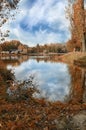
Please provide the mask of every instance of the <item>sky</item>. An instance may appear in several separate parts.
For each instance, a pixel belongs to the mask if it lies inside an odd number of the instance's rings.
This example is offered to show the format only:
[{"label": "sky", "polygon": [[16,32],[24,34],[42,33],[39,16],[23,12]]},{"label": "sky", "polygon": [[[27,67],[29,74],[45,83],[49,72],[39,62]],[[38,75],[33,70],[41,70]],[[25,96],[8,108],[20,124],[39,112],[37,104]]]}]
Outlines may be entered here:
[{"label": "sky", "polygon": [[[10,20],[3,26],[3,30],[5,29],[9,29],[10,31],[10,36],[5,40],[14,40],[12,39],[20,40],[21,42],[30,46],[34,46],[34,45],[38,44],[42,45],[48,43],[63,43],[70,39],[69,22],[67,18],[66,20],[65,10],[65,6],[67,6],[67,0],[20,0],[20,2],[18,6],[19,8],[15,14],[15,20]],[[10,12],[13,13],[13,11]]]}]

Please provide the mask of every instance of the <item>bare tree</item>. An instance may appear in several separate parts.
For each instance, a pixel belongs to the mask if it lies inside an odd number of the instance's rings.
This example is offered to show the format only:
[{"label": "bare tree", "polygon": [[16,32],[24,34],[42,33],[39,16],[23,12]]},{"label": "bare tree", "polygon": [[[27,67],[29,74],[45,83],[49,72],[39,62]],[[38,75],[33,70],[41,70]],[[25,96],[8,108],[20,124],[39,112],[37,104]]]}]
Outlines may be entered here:
[{"label": "bare tree", "polygon": [[2,27],[8,20],[9,19],[12,17],[14,17],[14,14],[11,14],[12,9],[13,10],[16,10],[17,9],[17,5],[19,1],[20,0],[0,0],[0,41],[2,41],[6,38],[4,37],[8,37],[9,35],[9,30],[5,30],[7,31],[3,33],[2,28]]}]

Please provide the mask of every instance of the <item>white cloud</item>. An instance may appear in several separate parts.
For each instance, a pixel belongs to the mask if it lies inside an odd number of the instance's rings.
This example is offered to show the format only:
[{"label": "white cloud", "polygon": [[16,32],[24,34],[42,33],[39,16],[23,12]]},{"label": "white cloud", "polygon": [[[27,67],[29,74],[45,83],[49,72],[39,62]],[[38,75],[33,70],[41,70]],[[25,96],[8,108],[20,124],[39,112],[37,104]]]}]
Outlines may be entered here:
[{"label": "white cloud", "polygon": [[[16,20],[14,21],[10,21],[10,23],[9,25],[5,25],[11,30],[9,39],[17,39],[26,44],[33,45],[39,43],[41,44],[46,43],[62,42],[63,41],[65,42],[70,36],[69,31],[68,33],[69,22],[65,17],[65,10],[66,0],[61,0],[63,1],[57,0],[42,0],[44,1],[38,0],[33,0],[36,1],[34,4],[30,1],[26,0],[21,0],[19,6],[20,7],[19,10],[20,10],[16,15]],[[40,25],[39,30],[37,27],[35,30],[33,28],[37,26],[38,28],[39,24],[43,24],[47,25],[46,27],[46,28],[42,29]],[[48,29],[47,26],[49,27]],[[31,30],[32,28],[33,30]]]}]

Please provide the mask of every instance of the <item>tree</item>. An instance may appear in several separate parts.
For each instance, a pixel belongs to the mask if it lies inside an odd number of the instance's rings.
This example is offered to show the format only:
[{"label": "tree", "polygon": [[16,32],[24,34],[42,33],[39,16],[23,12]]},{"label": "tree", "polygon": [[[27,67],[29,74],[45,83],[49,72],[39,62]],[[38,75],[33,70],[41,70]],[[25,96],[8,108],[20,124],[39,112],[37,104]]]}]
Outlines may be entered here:
[{"label": "tree", "polygon": [[2,44],[1,45],[0,47],[2,48],[2,51],[7,51],[18,50],[18,46],[22,44],[20,42],[16,40],[11,40],[13,41],[8,41],[10,42],[6,41]]},{"label": "tree", "polygon": [[9,35],[9,30],[8,30],[4,33],[2,30],[2,26],[6,23],[9,18],[14,17],[14,13],[12,16],[11,14],[11,10],[18,8],[17,7],[17,3],[18,5],[19,0],[0,0],[0,41],[3,41],[5,37],[8,37]]},{"label": "tree", "polygon": [[85,11],[84,4],[84,0],[67,0],[69,1],[69,5],[68,12],[69,16],[68,14],[70,20],[71,26],[72,41],[75,42],[75,47],[78,47],[76,46],[80,47],[83,52],[86,52],[86,27],[85,23],[86,25],[85,20],[86,20],[85,17]]}]

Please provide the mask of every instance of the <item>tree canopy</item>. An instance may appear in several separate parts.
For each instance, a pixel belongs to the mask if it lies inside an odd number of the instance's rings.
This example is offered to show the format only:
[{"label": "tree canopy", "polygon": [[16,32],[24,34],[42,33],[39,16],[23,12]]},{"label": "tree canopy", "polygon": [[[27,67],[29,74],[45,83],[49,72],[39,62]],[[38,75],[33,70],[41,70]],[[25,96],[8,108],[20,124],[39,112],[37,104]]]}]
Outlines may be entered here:
[{"label": "tree canopy", "polygon": [[69,44],[73,44],[73,47],[76,48],[80,48],[81,51],[85,52],[86,50],[86,24],[85,20],[86,22],[86,16],[85,18],[86,12],[85,5],[84,7],[85,1],[83,0],[68,0],[69,2],[68,15],[71,25],[71,32],[72,36],[71,38],[72,42]]}]

